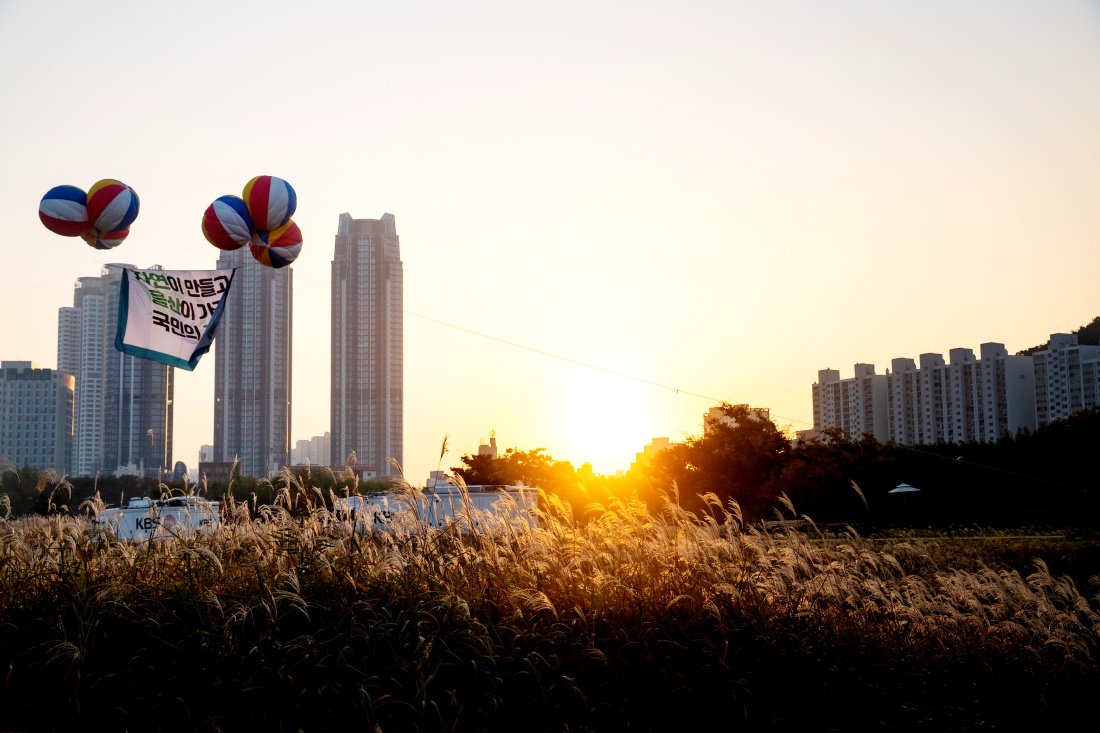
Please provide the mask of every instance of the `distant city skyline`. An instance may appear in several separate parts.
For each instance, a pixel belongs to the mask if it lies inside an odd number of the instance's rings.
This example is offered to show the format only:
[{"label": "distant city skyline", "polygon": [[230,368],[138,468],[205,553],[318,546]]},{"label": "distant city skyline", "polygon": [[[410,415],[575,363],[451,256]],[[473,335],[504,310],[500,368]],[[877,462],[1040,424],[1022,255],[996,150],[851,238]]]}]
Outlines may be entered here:
[{"label": "distant city skyline", "polygon": [[894,358],[885,374],[876,374],[874,364],[855,363],[853,377],[841,379],[839,369],[818,370],[818,380],[811,387],[814,416],[814,428],[798,432],[801,437],[813,437],[828,429],[837,429],[855,440],[868,433],[881,442],[893,442],[902,445],[932,445],[942,443],[995,442],[1001,438],[1036,429],[1067,418],[1075,412],[1100,407],[1100,346],[1079,344],[1077,335],[1054,333],[1045,347],[1028,354],[1011,354],[1001,342],[981,343],[979,354],[968,348],[951,348],[945,361],[941,353],[921,353],[918,364],[913,358]]},{"label": "distant city skyline", "polygon": [[[0,118],[6,278],[0,292],[0,357],[54,367],[57,308],[71,304],[72,282],[114,260],[177,269],[210,269],[217,253],[201,234],[200,219],[212,200],[260,174],[277,175],[295,186],[303,247],[294,267],[293,437],[306,438],[330,431],[331,240],[339,213],[400,219],[404,289],[403,468],[412,480],[455,465],[495,428],[504,447],[536,448],[605,473],[624,469],[655,435],[677,442],[700,431],[699,416],[718,400],[768,407],[780,426],[809,427],[813,419],[808,386],[823,365],[888,364],[892,358],[993,341],[1014,352],[1089,322],[1100,308],[1086,275],[1100,269],[1100,4],[1073,0],[1039,4],[1017,0],[741,3],[698,0],[661,4],[402,4],[333,2],[256,8],[204,0],[135,12],[132,2],[0,3],[0,94],[13,113]],[[118,249],[104,252],[47,231],[35,215],[42,194],[61,183],[82,186],[107,177],[123,180],[141,196],[141,212]],[[192,372],[176,373],[174,454],[193,460],[201,444],[213,444],[215,374],[212,354]],[[253,69],[293,24],[295,57],[248,87],[270,116],[242,110],[241,85],[213,83],[229,69]],[[109,39],[125,70],[111,78],[110,99],[124,101],[117,114],[84,113],[104,108],[104,87],[62,70],[88,67],[89,39]],[[674,389],[627,380],[502,343],[516,343]]]}]

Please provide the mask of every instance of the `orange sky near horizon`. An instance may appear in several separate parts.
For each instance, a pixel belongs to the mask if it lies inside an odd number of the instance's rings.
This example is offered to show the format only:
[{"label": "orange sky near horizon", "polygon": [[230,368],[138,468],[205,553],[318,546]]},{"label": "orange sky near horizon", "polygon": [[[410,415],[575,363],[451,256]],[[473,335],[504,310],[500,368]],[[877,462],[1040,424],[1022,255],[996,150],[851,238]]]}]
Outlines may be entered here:
[{"label": "orange sky near horizon", "polygon": [[[73,282],[109,262],[212,269],[218,253],[203,238],[198,223],[207,204],[259,174],[279,175],[296,187],[305,246],[295,268],[293,440],[328,430],[329,271],[338,216],[396,216],[405,273],[405,468],[415,484],[436,468],[442,436],[451,436],[446,469],[495,430],[501,449],[544,447],[553,457],[613,474],[653,437],[698,434],[711,398],[771,408],[777,423],[801,430],[811,418],[810,387],[820,369],[871,362],[883,373],[893,358],[999,341],[1015,352],[1100,316],[1092,274],[1100,262],[1100,5],[1095,2],[870,2],[501,3],[326,4],[197,2],[171,7],[117,0],[93,4],[0,0],[0,189],[7,282],[0,291],[0,358],[56,366],[57,308],[71,304]],[[41,194],[62,182],[85,187],[105,176],[123,180],[139,191],[143,209],[124,245],[105,254],[47,232],[35,216]],[[174,457],[194,467],[199,446],[213,441],[213,354],[192,373],[178,373]]]}]

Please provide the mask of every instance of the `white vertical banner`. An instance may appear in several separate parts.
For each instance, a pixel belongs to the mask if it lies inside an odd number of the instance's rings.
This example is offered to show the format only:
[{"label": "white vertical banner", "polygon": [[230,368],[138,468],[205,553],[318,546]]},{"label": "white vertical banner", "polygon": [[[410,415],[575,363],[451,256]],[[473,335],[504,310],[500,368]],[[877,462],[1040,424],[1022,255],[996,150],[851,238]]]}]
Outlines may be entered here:
[{"label": "white vertical banner", "polygon": [[123,353],[192,371],[200,359],[211,347],[216,329],[222,317],[234,270],[199,270],[173,271],[156,269],[144,270],[125,269],[121,287],[115,348]]}]

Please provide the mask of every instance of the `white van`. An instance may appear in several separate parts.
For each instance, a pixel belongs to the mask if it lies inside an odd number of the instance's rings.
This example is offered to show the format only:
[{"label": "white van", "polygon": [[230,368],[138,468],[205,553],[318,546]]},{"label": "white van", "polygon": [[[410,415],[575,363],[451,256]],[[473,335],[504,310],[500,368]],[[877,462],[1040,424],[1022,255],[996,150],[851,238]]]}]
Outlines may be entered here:
[{"label": "white van", "polygon": [[[538,489],[528,487],[496,485],[472,485],[467,487],[468,505],[457,486],[450,485],[436,487],[415,493],[417,514],[422,522],[432,528],[442,528],[455,522],[466,533],[472,528],[480,530],[494,524],[496,519],[505,520],[514,527],[537,527]],[[362,496],[358,495],[337,499],[334,508],[337,519],[353,519],[358,532],[393,531],[393,523],[401,512],[408,512],[411,519],[413,507],[407,496],[393,491]]]},{"label": "white van", "polygon": [[207,500],[196,496],[177,496],[164,499],[131,498],[125,507],[112,507],[101,511],[93,526],[93,532],[99,535],[106,532],[121,541],[143,542],[155,537],[160,538],[177,534],[184,530],[197,530],[202,531],[214,528],[220,524],[220,502]]}]

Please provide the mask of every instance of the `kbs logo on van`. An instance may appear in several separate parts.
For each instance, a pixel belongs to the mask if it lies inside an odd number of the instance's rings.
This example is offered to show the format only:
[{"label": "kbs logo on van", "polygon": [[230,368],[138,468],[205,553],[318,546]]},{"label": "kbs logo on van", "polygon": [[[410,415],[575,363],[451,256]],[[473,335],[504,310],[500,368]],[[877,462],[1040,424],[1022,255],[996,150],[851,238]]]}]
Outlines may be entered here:
[{"label": "kbs logo on van", "polygon": [[135,529],[149,531],[153,530],[158,524],[157,518],[149,516],[135,518]]},{"label": "kbs logo on van", "polygon": [[175,516],[171,514],[167,514],[162,520],[162,524],[165,529],[170,531],[174,528],[177,523]]}]

